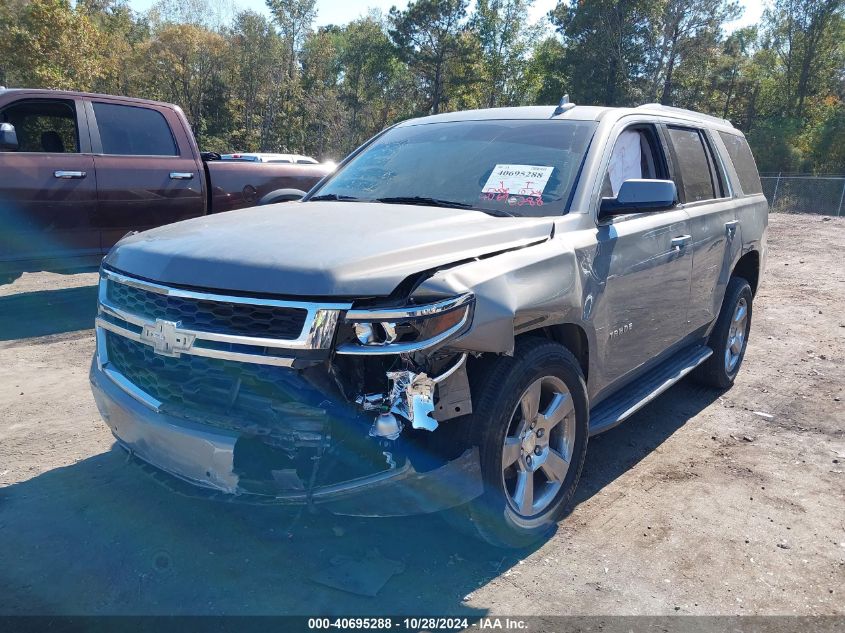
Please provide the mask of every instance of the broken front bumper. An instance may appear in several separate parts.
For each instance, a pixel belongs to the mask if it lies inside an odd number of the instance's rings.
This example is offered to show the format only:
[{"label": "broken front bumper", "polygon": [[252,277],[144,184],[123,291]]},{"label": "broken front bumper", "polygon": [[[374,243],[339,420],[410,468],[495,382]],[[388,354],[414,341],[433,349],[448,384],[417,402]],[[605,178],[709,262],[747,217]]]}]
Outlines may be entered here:
[{"label": "broken front bumper", "polygon": [[239,433],[198,424],[146,407],[115,384],[94,362],[90,374],[92,389],[99,411],[120,445],[144,462],[167,474],[192,484],[197,494],[207,493],[223,495],[227,500],[295,505],[313,502],[334,513],[357,516],[395,516],[430,513],[467,503],[483,492],[477,448],[468,450],[457,458],[427,472],[417,472],[410,459],[399,467],[344,482],[315,487],[311,490],[286,491],[275,494],[260,494],[243,489],[234,468],[235,445],[241,437]]}]

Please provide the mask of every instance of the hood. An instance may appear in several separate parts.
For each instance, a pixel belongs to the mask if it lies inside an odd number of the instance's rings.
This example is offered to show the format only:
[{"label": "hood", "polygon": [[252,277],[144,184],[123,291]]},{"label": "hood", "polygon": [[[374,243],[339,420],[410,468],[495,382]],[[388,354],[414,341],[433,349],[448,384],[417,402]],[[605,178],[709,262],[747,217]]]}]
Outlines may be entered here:
[{"label": "hood", "polygon": [[420,206],[328,201],[269,205],[193,219],[129,236],[115,246],[104,261],[108,266],[124,273],[167,284],[210,289],[292,296],[335,297],[356,298],[388,295],[409,275],[468,259],[545,240],[551,233],[554,219],[495,217],[476,211]]}]

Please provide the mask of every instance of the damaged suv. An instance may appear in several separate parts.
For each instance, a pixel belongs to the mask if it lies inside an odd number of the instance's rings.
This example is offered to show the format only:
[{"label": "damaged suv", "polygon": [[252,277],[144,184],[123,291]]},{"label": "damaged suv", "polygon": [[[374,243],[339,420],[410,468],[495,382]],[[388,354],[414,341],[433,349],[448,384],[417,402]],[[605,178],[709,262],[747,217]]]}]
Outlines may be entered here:
[{"label": "damaged suv", "polygon": [[546,535],[563,515],[583,469],[588,438],[619,423],[689,373],[715,388],[730,387],[742,363],[750,328],[753,300],[765,263],[768,208],[748,145],[740,132],[725,120],[655,105],[621,109],[566,105],[443,113],[390,127],[360,148],[301,201],[189,220],[124,238],[105,259],[101,270],[96,353],[90,376],[98,408],[120,444],[165,481],[227,499],[265,503],[314,505],[342,515],[385,516],[449,510],[496,546],[524,546]]}]

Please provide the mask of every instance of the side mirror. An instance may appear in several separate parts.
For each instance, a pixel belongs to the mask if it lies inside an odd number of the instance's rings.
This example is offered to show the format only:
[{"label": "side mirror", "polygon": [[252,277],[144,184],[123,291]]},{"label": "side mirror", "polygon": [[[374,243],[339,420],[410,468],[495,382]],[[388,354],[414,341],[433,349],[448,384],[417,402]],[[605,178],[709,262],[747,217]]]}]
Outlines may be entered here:
[{"label": "side mirror", "polygon": [[613,198],[602,198],[598,219],[630,213],[663,210],[674,207],[677,195],[676,185],[673,181],[665,180],[635,179],[628,179],[623,182],[617,196]]},{"label": "side mirror", "polygon": [[0,123],[0,151],[17,151],[19,147],[15,129],[13,125],[9,123]]}]

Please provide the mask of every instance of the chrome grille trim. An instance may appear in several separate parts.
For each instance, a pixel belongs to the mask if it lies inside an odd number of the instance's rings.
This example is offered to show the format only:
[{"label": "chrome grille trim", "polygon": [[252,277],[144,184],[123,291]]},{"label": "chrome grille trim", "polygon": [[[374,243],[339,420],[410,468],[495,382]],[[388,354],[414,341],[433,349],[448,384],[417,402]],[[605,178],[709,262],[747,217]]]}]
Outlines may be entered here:
[{"label": "chrome grille trim", "polygon": [[163,403],[144,391],[140,389],[127,379],[119,372],[111,368],[109,364],[105,330],[98,325],[96,328],[96,344],[97,348],[96,357],[98,369],[104,373],[113,383],[130,396],[142,404],[156,412],[159,412]]},{"label": "chrome grille trim", "polygon": [[[193,338],[193,343],[189,349],[180,349],[175,355],[186,354],[237,362],[287,367],[291,367],[296,359],[296,352],[310,350],[326,350],[331,347],[341,314],[352,306],[348,303],[320,303],[244,297],[184,290],[141,280],[103,269],[99,287],[98,315],[95,322],[97,343],[97,366],[112,382],[129,395],[154,411],[159,411],[162,403],[132,383],[109,362],[106,340],[106,332],[149,346],[154,345],[142,335],[146,327],[155,327],[157,322],[148,315],[140,315],[112,304],[108,294],[109,283],[122,284],[157,294],[199,301],[298,309],[307,311],[303,326],[297,338],[286,339],[202,331],[197,329],[179,327],[179,332]],[[244,350],[234,351],[215,348],[212,344],[229,344],[254,348],[255,354]],[[261,353],[262,349],[291,351],[290,356]]]},{"label": "chrome grille trim", "polygon": [[110,304],[107,294],[107,286],[102,279],[162,295],[209,302],[289,308],[305,310],[307,314],[301,333],[297,339],[284,339],[209,332],[187,328],[181,328],[198,339],[227,343],[291,350],[320,350],[330,348],[341,312],[351,308],[351,303],[321,303],[245,297],[177,289],[160,284],[141,280],[104,269],[101,272],[101,282],[99,290],[99,300],[100,310],[117,318],[141,327],[148,324],[154,324],[154,321],[140,315],[130,313]]}]

